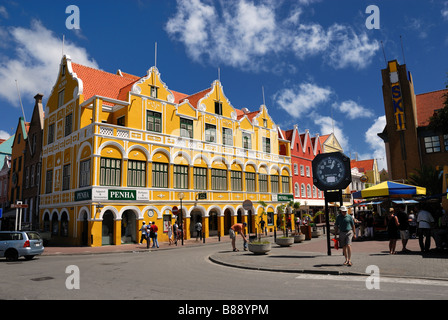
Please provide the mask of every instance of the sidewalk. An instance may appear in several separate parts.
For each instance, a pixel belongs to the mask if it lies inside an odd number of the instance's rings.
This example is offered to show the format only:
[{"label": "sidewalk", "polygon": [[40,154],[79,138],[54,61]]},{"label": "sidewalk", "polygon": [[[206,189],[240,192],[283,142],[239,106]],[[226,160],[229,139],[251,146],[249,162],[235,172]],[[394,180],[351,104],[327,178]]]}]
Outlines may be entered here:
[{"label": "sidewalk", "polygon": [[[125,252],[143,252],[172,249],[181,250],[183,247],[200,246],[223,243],[228,243],[228,249],[217,251],[209,256],[210,260],[216,263],[227,266],[247,269],[282,272],[342,275],[370,275],[371,273],[366,273],[366,267],[373,265],[378,267],[381,276],[442,280],[448,281],[448,252],[438,252],[434,250],[423,254],[420,251],[417,239],[410,239],[407,248],[412,251],[405,253],[399,252],[393,256],[388,253],[388,241],[354,241],[352,245],[352,267],[343,266],[344,258],[341,250],[331,249],[332,256],[328,256],[327,251],[326,237],[325,236],[300,243],[296,243],[289,247],[281,247],[275,244],[272,236],[265,237],[272,243],[270,252],[265,255],[255,255],[251,252],[242,250],[242,241],[240,236],[236,241],[239,252],[232,252],[229,236],[222,237],[220,242],[217,237],[207,238],[205,243],[194,239],[184,240],[184,246],[179,241],[177,245],[170,245],[166,242],[159,244],[160,248],[154,248],[146,249],[146,243],[141,245],[135,244],[129,244],[117,246],[89,247],[46,247],[43,255],[68,255],[114,253]],[[401,251],[401,242],[400,239],[397,243],[397,251]],[[433,242],[431,247],[435,247]]]}]

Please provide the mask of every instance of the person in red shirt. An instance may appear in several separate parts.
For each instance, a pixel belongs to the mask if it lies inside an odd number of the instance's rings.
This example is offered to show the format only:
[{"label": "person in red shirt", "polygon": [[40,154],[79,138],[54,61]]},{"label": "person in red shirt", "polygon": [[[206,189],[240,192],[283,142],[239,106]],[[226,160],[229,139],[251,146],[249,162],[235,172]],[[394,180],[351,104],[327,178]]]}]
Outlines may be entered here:
[{"label": "person in red shirt", "polygon": [[158,239],[157,241],[157,236],[158,228],[154,221],[153,221],[151,226],[150,229],[150,236],[153,242],[153,244],[152,248],[155,248],[156,245],[158,249],[159,248]]},{"label": "person in red shirt", "polygon": [[[233,225],[229,230],[229,234],[230,238],[232,241],[232,245],[233,251],[239,251],[236,247],[236,233],[240,233],[244,241],[244,243],[245,245],[247,241],[243,231],[247,225],[244,221],[244,223],[238,223]],[[244,246],[244,250],[247,251],[246,246]]]}]

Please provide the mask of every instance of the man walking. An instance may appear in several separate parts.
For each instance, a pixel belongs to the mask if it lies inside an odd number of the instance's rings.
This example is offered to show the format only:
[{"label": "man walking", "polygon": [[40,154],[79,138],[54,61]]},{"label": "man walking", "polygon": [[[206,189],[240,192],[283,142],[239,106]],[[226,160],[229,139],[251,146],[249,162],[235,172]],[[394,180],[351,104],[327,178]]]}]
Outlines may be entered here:
[{"label": "man walking", "polygon": [[336,217],[335,228],[336,235],[339,231],[339,242],[343,249],[343,252],[345,259],[344,265],[352,266],[351,257],[351,244],[353,236],[356,240],[355,228],[355,224],[353,219],[351,215],[347,214],[347,208],[344,206],[340,206],[340,214]]},{"label": "man walking", "polygon": [[400,237],[402,241],[402,252],[404,253],[410,251],[406,247],[407,244],[410,236],[409,229],[409,219],[408,214],[404,211],[404,207],[403,205],[399,205],[397,209],[398,209],[396,214],[398,219],[399,225],[398,227],[400,232]]},{"label": "man walking", "polygon": [[143,224],[140,230],[141,230],[142,233],[140,241],[140,244],[142,244],[143,240],[146,240],[147,242],[147,250],[149,247],[150,243],[149,232],[148,228],[149,228],[145,223],[145,221],[143,221]]},{"label": "man walking", "polygon": [[[431,240],[431,226],[434,222],[434,219],[429,211],[427,211],[428,206],[426,204],[421,208],[417,208],[419,209],[417,219],[418,228],[419,244],[421,252],[428,252],[430,248]],[[423,238],[426,238],[424,243]]]},{"label": "man walking", "polygon": [[[230,238],[232,241],[232,245],[233,251],[239,251],[236,247],[236,233],[240,233],[244,241],[244,243],[245,245],[247,241],[243,231],[246,226],[247,226],[246,222],[242,223],[233,224],[229,230],[229,234]],[[246,246],[244,246],[244,250],[246,251],[247,250]]]}]

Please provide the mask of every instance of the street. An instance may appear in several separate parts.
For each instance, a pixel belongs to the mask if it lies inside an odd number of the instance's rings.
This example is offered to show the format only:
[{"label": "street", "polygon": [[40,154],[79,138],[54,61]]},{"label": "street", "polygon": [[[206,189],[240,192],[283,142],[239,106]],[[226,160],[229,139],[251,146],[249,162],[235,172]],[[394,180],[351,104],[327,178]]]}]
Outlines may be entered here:
[{"label": "street", "polygon": [[229,243],[222,243],[204,246],[176,248],[172,250],[84,255],[40,256],[31,261],[20,260],[16,262],[8,262],[4,259],[0,259],[1,285],[2,299],[47,300],[59,299],[106,300],[130,300],[137,299],[160,300],[255,300],[259,301],[280,300],[311,300],[344,299],[369,300],[382,299],[447,299],[447,282],[388,278],[380,282],[380,288],[368,288],[365,277],[334,276],[258,271],[227,267],[211,262],[208,257],[215,252],[229,251]]}]

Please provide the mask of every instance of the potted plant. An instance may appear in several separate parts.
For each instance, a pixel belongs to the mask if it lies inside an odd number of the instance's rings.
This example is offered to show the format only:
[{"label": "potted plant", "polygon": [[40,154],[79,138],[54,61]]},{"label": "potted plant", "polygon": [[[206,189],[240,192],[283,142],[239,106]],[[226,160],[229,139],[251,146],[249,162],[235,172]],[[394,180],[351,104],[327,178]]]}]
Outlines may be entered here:
[{"label": "potted plant", "polygon": [[323,234],[322,230],[319,230],[316,225],[315,220],[316,218],[324,213],[323,211],[319,211],[313,215],[308,214],[304,214],[304,217],[308,217],[310,222],[309,225],[304,228],[305,230],[306,228],[307,235],[306,239],[309,240],[312,238],[315,238],[320,236]]},{"label": "potted plant", "polygon": [[249,242],[248,246],[248,250],[253,253],[259,255],[265,254],[271,250],[271,244],[269,241],[265,240],[263,241],[258,240],[250,242]]},{"label": "potted plant", "polygon": [[295,241],[295,237],[288,237],[284,236],[282,237],[277,237],[275,241],[277,245],[284,247],[291,246]]},{"label": "potted plant", "polygon": [[259,224],[260,228],[257,229],[257,240],[249,242],[248,245],[248,250],[253,253],[258,255],[265,254],[271,250],[271,244],[270,242],[266,240],[262,241],[261,238],[263,231],[261,227],[261,221],[263,218],[264,213],[265,215],[265,209],[267,205],[264,201],[259,201],[259,204],[263,207],[263,211],[262,211]]}]

